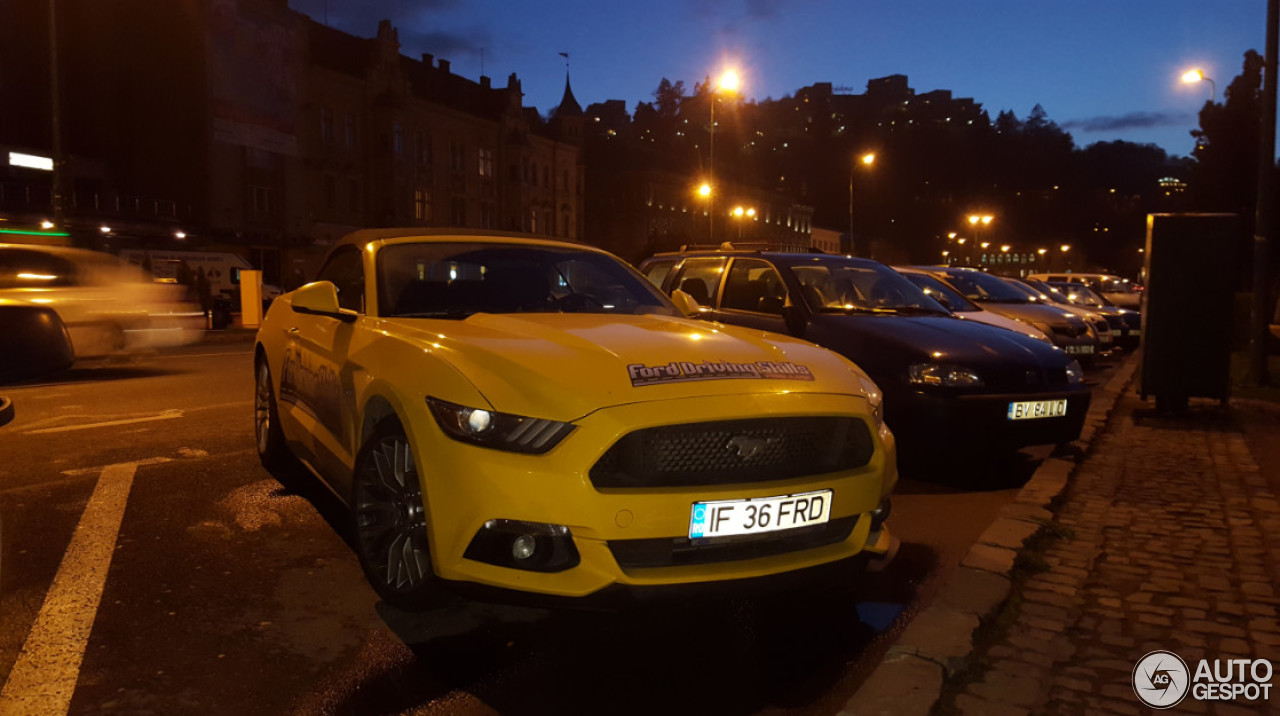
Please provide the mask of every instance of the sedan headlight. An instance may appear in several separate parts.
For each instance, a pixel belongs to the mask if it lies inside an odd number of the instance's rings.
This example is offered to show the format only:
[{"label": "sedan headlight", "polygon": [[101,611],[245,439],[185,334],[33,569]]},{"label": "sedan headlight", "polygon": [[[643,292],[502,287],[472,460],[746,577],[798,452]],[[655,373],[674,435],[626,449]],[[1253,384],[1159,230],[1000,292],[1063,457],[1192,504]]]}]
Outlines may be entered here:
[{"label": "sedan headlight", "polygon": [[959,366],[943,364],[922,363],[909,366],[908,371],[909,381],[914,384],[923,385],[955,387],[983,387],[983,380],[972,370]]},{"label": "sedan headlight", "polygon": [[1078,361],[1072,359],[1066,368],[1066,375],[1068,384],[1079,384],[1083,383],[1083,369]]},{"label": "sedan headlight", "polygon": [[465,406],[428,396],[427,402],[435,419],[445,434],[456,440],[494,449],[531,454],[541,454],[550,450],[574,429],[574,425],[551,420],[521,416]]}]

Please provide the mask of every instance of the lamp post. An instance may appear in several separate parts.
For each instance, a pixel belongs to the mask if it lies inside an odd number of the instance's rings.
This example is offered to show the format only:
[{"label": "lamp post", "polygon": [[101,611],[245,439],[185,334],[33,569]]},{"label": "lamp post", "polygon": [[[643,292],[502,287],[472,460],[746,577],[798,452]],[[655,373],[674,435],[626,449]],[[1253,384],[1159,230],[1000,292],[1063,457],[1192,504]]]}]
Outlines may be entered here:
[{"label": "lamp post", "polygon": [[1181,80],[1185,83],[1195,83],[1203,81],[1209,82],[1211,86],[1211,93],[1210,104],[1214,103],[1216,96],[1216,84],[1212,79],[1204,75],[1202,71],[1198,68],[1189,70],[1181,76]]},{"label": "lamp post", "polygon": [[980,230],[990,225],[994,218],[991,214],[970,214],[967,218],[968,223],[973,227],[975,241],[981,237]]},{"label": "lamp post", "polygon": [[718,93],[722,89],[732,92],[736,92],[740,84],[739,76],[735,70],[729,69],[722,74],[710,91],[710,118],[709,135],[708,182],[705,186],[709,186],[709,208],[708,212],[709,222],[709,241],[714,244],[715,187],[714,170],[714,137],[716,128],[715,115],[715,106]]},{"label": "lamp post", "polygon": [[[854,180],[857,163],[851,164],[849,179],[849,234],[850,248],[856,248],[853,246],[854,238]],[[875,153],[868,152],[861,155],[857,161],[869,168],[874,164],[876,157]]]}]

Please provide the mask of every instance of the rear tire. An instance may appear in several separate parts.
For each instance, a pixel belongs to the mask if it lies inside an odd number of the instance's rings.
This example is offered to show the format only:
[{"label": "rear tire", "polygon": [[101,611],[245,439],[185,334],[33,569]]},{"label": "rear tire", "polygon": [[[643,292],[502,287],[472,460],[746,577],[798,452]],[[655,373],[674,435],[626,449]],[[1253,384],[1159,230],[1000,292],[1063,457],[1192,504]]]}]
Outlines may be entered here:
[{"label": "rear tire", "polygon": [[352,535],[359,561],[369,583],[387,604],[404,610],[421,611],[434,605],[441,597],[431,561],[427,525],[427,515],[415,459],[406,436],[399,423],[392,419],[379,424],[358,455],[353,478]]}]

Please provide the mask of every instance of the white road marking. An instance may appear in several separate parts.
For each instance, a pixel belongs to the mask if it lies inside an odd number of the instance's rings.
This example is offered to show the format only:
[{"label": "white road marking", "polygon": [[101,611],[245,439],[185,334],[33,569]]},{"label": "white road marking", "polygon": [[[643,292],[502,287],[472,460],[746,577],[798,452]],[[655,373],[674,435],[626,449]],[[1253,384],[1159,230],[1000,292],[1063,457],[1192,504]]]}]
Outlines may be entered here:
[{"label": "white road marking", "polygon": [[[72,477],[98,473],[102,472],[112,466],[101,466],[63,470],[60,474]],[[137,466],[145,466],[173,462],[173,458],[163,457],[155,457],[141,460],[133,461],[127,464]]]},{"label": "white road marking", "polygon": [[93,423],[72,425],[23,431],[27,435],[46,434],[67,432],[93,428],[124,425],[137,423],[171,419],[183,417],[185,411],[178,409],[171,409],[164,411],[157,415],[144,417],[115,420]]},{"label": "white road marking", "polygon": [[0,694],[0,713],[12,716],[67,714],[99,605],[137,465],[128,463],[108,466],[104,469],[78,525],[36,620]]}]

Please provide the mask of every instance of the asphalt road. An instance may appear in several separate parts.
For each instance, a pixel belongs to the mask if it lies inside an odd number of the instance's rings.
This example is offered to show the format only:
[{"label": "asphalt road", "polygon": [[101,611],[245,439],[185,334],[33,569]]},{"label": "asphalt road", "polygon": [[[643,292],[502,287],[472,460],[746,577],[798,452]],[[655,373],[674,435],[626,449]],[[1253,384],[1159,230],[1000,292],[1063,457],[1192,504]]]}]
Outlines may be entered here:
[{"label": "asphalt road", "polygon": [[16,420],[0,430],[0,517],[3,521],[0,608],[0,712],[99,714],[633,713],[836,713],[882,654],[894,618],[920,608],[1043,455],[1024,454],[996,465],[974,466],[964,473],[930,467],[901,480],[890,524],[905,543],[890,569],[820,591],[611,614],[539,610],[452,600],[425,614],[407,614],[382,605],[364,581],[354,555],[342,538],[346,516],[334,500],[318,488],[287,492],[258,465],[253,446],[251,346],[204,344],[137,362],[80,366],[52,381],[3,388],[15,404]]}]

